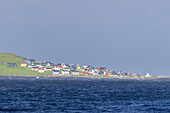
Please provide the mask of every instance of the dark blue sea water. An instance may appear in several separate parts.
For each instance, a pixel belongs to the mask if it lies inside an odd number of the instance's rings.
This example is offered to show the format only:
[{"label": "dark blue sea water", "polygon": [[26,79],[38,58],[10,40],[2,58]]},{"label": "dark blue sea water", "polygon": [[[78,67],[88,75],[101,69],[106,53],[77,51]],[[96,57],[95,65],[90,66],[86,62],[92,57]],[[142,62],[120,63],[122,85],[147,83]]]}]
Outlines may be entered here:
[{"label": "dark blue sea water", "polygon": [[166,113],[170,112],[170,80],[127,80],[113,79],[81,78],[41,78],[37,79],[34,77],[30,78],[22,77],[0,77],[0,112],[16,112],[20,113],[31,112],[41,113],[42,112],[46,113],[75,112],[85,113],[88,112],[92,113],[105,112],[135,113],[139,112],[143,113],[147,112],[160,113]]}]

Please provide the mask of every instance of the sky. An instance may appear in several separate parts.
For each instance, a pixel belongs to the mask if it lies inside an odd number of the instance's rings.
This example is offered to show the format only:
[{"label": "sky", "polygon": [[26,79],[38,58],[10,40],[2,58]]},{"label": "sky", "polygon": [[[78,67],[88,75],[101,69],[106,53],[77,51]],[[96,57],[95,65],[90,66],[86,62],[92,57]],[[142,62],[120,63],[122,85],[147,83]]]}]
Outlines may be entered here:
[{"label": "sky", "polygon": [[163,75],[170,76],[170,50],[169,52],[170,44],[170,0],[11,0],[0,0],[0,52],[5,52],[12,53],[29,58],[33,58],[37,60],[48,61],[56,63],[66,63],[97,66],[103,66],[116,71],[122,71],[143,74],[148,72],[155,75]]}]

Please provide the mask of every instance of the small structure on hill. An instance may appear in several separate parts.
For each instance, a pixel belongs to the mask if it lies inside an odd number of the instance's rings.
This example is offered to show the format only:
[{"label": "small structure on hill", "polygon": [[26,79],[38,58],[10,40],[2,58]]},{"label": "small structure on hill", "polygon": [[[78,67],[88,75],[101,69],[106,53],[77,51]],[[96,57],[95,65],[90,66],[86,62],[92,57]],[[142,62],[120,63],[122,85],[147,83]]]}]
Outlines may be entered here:
[{"label": "small structure on hill", "polygon": [[27,63],[21,63],[21,67],[27,67]]},{"label": "small structure on hill", "polygon": [[17,67],[17,64],[15,63],[8,63],[8,67]]}]

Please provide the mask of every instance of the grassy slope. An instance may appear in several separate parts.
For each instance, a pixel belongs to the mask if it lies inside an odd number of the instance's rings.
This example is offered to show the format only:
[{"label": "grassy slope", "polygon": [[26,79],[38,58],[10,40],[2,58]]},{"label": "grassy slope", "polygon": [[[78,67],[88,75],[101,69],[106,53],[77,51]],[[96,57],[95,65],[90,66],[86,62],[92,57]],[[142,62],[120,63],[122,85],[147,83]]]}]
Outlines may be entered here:
[{"label": "grassy slope", "polygon": [[[46,75],[51,75],[51,72],[47,72],[43,74],[36,72],[28,70],[25,68],[20,66],[20,65],[23,61],[24,57],[22,57],[9,53],[0,53],[0,75],[43,75],[41,76]],[[13,63],[17,63],[18,67],[8,67],[7,64],[2,64],[2,62],[5,63],[3,62]]]}]

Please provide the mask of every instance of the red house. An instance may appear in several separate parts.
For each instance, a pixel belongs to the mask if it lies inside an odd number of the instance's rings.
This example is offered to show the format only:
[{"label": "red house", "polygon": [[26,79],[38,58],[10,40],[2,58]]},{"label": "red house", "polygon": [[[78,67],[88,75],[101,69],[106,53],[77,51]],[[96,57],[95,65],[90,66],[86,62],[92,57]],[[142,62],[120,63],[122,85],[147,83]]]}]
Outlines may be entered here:
[{"label": "red house", "polygon": [[87,72],[81,72],[81,74],[85,75],[89,75],[89,73]]},{"label": "red house", "polygon": [[55,66],[55,68],[62,68],[62,66]]}]

